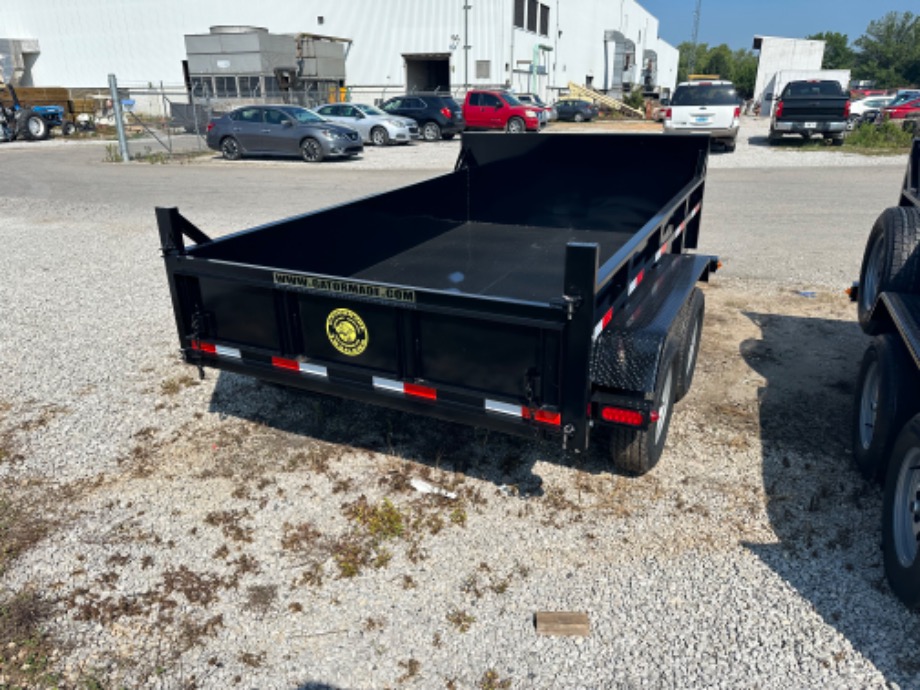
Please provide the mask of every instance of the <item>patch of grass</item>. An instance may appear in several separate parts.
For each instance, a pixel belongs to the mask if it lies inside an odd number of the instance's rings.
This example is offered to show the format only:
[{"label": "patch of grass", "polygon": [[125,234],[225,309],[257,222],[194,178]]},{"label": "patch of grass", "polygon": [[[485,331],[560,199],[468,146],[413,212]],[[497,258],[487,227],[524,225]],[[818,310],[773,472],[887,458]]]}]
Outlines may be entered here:
[{"label": "patch of grass", "polygon": [[419,675],[421,668],[421,664],[418,660],[411,658],[404,661],[399,661],[398,664],[400,668],[404,669],[404,673],[397,679],[397,682],[404,683]]},{"label": "patch of grass", "polygon": [[389,499],[384,498],[382,502],[376,505],[370,505],[363,494],[357,501],[345,507],[344,513],[348,517],[362,525],[372,537],[383,539],[390,539],[402,536],[405,531],[405,520],[403,515],[392,503]]},{"label": "patch of grass", "polygon": [[306,522],[295,525],[288,523],[284,523],[282,530],[283,531],[281,545],[284,550],[299,552],[310,552],[316,549],[321,540],[322,534],[310,523]]},{"label": "patch of grass", "polygon": [[512,681],[509,679],[501,679],[499,673],[493,669],[488,669],[483,675],[479,682],[478,687],[481,690],[506,690],[511,687]]},{"label": "patch of grass", "polygon": [[859,150],[860,152],[871,151],[889,153],[903,153],[909,150],[913,137],[912,133],[903,129],[900,125],[889,121],[879,125],[865,124],[850,132],[845,141],[845,147]]},{"label": "patch of grass", "polygon": [[476,618],[464,611],[457,609],[452,609],[446,616],[447,621],[453,625],[459,632],[464,633],[469,631]]},{"label": "patch of grass", "polygon": [[199,381],[190,375],[183,375],[168,379],[162,382],[160,388],[161,395],[177,395],[182,389],[194,386],[199,385]]},{"label": "patch of grass", "polygon": [[51,615],[51,605],[34,591],[26,590],[0,600],[0,677],[5,679],[0,686],[6,688],[31,688],[54,687],[57,680],[51,669],[51,660],[56,651],[53,642],[44,629]]}]

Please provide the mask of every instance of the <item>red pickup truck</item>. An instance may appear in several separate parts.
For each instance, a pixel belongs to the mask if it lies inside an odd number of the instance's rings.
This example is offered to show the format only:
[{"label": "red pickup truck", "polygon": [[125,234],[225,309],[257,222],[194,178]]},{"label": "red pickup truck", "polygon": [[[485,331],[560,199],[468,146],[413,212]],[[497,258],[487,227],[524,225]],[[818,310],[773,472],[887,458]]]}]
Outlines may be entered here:
[{"label": "red pickup truck", "polygon": [[510,93],[503,91],[472,90],[467,93],[462,110],[467,129],[500,129],[512,133],[519,133],[527,131],[540,131],[539,110],[522,103]]}]

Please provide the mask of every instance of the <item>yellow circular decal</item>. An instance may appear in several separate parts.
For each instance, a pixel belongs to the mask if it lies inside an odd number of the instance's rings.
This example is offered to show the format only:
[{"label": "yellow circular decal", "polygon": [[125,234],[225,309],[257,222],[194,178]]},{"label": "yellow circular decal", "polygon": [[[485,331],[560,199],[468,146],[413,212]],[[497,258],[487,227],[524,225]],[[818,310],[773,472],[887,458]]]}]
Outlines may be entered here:
[{"label": "yellow circular decal", "polygon": [[328,337],[332,345],[340,352],[348,356],[356,356],[362,354],[368,346],[369,335],[365,324],[359,315],[353,311],[344,308],[340,308],[332,311],[327,318],[326,328]]}]

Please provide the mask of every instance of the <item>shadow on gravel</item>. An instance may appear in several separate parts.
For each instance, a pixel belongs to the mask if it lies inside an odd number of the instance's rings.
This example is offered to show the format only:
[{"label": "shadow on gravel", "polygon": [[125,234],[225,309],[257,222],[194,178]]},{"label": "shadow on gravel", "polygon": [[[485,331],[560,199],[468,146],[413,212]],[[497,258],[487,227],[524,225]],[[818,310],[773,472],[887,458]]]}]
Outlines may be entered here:
[{"label": "shadow on gravel", "polygon": [[[745,544],[749,549],[812,605],[815,611],[891,682],[916,688],[920,681],[920,619],[903,609],[888,589],[882,567],[880,540],[881,489],[863,480],[851,462],[850,423],[858,365],[867,341],[854,322],[766,314],[746,313],[761,330],[761,339],[742,342],[741,354],[749,366],[767,380],[759,392],[759,416],[762,440],[762,468],[769,520],[780,544]],[[831,673],[835,662],[834,650],[826,650],[826,661]]]},{"label": "shadow on gravel", "polygon": [[315,441],[333,444],[346,451],[350,448],[389,455],[444,471],[457,472],[501,486],[514,486],[519,495],[538,496],[543,494],[543,479],[534,472],[534,465],[540,461],[574,467],[593,474],[612,472],[610,464],[599,450],[577,455],[564,453],[555,442],[523,438],[352,401],[293,389],[222,371],[218,376],[209,409],[213,413],[242,419],[302,437],[305,443]]}]

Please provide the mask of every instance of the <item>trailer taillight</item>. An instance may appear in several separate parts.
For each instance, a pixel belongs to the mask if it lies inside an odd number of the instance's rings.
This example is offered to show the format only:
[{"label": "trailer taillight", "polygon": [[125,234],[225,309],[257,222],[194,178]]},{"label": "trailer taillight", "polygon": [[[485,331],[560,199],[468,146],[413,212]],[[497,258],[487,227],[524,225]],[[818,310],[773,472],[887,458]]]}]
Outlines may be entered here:
[{"label": "trailer taillight", "polygon": [[606,421],[614,423],[623,424],[636,427],[643,426],[645,422],[645,418],[642,412],[630,409],[605,406],[601,407],[601,418]]},{"label": "trailer taillight", "polygon": [[192,349],[211,354],[217,354],[217,347],[215,344],[203,342],[202,341],[192,340],[191,345]]}]

